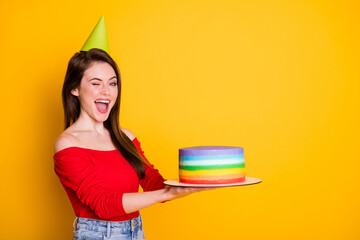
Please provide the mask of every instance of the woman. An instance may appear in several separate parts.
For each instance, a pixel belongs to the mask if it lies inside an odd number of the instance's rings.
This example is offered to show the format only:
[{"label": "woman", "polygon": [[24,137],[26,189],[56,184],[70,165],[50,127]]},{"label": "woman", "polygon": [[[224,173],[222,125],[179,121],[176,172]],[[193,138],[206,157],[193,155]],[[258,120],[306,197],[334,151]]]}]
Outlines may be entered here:
[{"label": "woman", "polygon": [[[54,157],[55,171],[68,195],[76,215],[77,224],[74,223],[74,239],[144,239],[141,216],[138,210],[154,204],[179,198],[205,189],[173,187],[165,187],[163,178],[159,173],[147,160],[143,154],[138,140],[131,131],[120,127],[119,120],[121,82],[117,65],[105,51],[98,49],[78,52],[70,59],[63,87],[62,94],[65,118],[65,130],[55,142],[55,153]],[[139,183],[145,192],[138,193]]]}]

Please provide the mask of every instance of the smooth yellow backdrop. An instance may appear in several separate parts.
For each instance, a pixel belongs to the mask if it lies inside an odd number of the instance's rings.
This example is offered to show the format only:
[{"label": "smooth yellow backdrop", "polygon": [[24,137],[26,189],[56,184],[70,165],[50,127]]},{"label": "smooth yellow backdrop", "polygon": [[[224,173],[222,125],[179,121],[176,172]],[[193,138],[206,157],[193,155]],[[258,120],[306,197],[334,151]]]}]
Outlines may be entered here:
[{"label": "smooth yellow backdrop", "polygon": [[360,239],[359,145],[360,96],[360,25],[358,1],[294,1],[180,0],[54,1],[36,0],[32,1],[2,0],[0,4],[1,131],[0,170],[1,195],[0,202],[0,239],[71,239],[74,214],[69,201],[53,170],[53,142],[63,129],[63,117],[60,93],[68,60],[83,44],[102,14],[105,15],[111,54],[120,66],[123,86],[121,112],[121,125],[132,130],[140,141],[147,157],[167,179],[176,178],[178,171],[178,148],[201,145],[227,145],[244,147],[247,175],[260,178],[264,181],[258,185],[220,189],[199,193],[174,201],[153,206],[141,211],[147,239],[245,239],[249,240],[314,239]]}]

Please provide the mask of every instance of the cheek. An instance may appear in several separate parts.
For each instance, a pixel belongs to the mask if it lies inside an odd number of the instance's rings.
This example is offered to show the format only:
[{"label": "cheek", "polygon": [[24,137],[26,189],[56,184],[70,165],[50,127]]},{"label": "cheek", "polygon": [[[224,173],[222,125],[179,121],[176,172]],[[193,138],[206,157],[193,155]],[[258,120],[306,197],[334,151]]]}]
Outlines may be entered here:
[{"label": "cheek", "polygon": [[113,90],[113,94],[112,94],[114,97],[116,99],[118,95],[118,89],[117,88]]},{"label": "cheek", "polygon": [[92,87],[85,89],[84,90],[84,95],[88,98],[92,98],[96,96],[97,96],[98,92],[99,91],[95,88],[90,88]]},{"label": "cheek", "polygon": [[81,92],[80,91],[80,95],[79,97],[80,101],[81,101],[86,104],[87,103],[92,102],[93,100],[97,95],[97,90],[95,89],[87,88],[83,88]]}]

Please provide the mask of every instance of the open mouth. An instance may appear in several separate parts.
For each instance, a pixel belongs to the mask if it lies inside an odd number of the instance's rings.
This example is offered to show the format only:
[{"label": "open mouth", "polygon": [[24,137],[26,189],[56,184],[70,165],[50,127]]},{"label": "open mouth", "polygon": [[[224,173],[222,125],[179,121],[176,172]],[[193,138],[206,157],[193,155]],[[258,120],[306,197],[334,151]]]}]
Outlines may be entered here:
[{"label": "open mouth", "polygon": [[95,104],[97,109],[100,113],[105,113],[107,112],[110,101],[108,100],[95,100]]}]

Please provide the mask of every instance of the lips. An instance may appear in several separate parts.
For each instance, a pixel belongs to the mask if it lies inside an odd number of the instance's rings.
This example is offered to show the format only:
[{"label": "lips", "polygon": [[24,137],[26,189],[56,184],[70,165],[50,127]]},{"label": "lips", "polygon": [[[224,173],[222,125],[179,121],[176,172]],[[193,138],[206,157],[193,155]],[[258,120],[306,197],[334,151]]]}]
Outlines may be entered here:
[{"label": "lips", "polygon": [[111,100],[103,99],[97,99],[96,101],[95,99],[95,103],[97,110],[101,113],[106,113],[108,110],[109,105],[110,101]]}]

